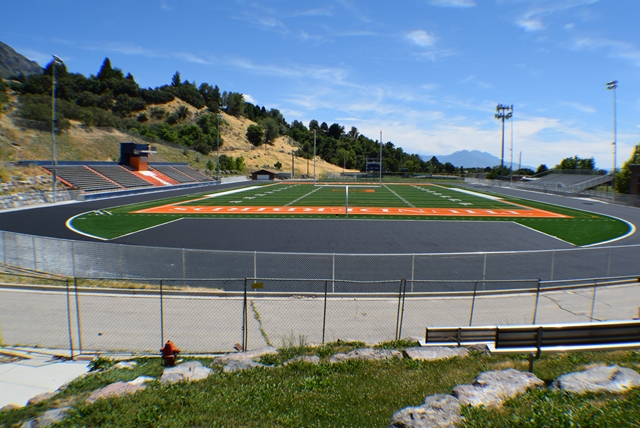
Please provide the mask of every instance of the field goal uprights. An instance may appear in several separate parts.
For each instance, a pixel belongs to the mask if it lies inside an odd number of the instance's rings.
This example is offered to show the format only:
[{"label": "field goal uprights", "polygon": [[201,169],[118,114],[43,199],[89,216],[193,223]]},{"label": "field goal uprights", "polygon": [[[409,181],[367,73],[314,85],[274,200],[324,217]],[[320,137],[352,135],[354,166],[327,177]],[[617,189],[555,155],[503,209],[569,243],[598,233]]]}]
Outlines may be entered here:
[{"label": "field goal uprights", "polygon": [[353,184],[353,182],[337,183],[336,182],[328,183],[316,182],[314,179],[314,186],[319,188],[323,187],[332,188],[345,188],[345,200],[344,205],[345,209],[344,214],[347,218],[349,214],[349,188],[365,189],[368,188],[382,188],[382,182],[378,183],[364,184]]}]

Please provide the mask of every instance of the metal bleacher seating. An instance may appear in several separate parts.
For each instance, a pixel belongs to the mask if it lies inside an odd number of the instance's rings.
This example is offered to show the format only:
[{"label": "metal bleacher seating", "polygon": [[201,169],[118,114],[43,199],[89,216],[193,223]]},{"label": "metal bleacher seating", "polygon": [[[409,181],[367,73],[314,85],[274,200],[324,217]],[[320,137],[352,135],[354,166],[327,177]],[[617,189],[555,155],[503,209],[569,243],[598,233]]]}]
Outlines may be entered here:
[{"label": "metal bleacher seating", "polygon": [[180,183],[191,183],[200,181],[178,170],[171,166],[167,165],[150,165],[150,168],[159,172]]},{"label": "metal bleacher seating", "polygon": [[202,182],[209,181],[213,181],[213,178],[209,177],[194,169],[188,166],[182,165],[173,165],[172,167],[177,170],[186,175],[198,181]]},{"label": "metal bleacher seating", "polygon": [[[121,190],[123,187],[103,177],[96,172],[83,165],[63,166],[56,166],[57,177],[84,191]],[[48,171],[52,172],[52,167],[45,167]]]},{"label": "metal bleacher seating", "polygon": [[517,187],[548,191],[554,191],[572,194],[588,188],[592,188],[612,180],[610,175],[602,175],[590,173],[570,172],[557,173],[552,171],[543,176],[538,177],[534,180],[521,183]]},{"label": "metal bleacher seating", "polygon": [[154,185],[138,177],[126,169],[118,165],[114,165],[112,166],[91,166],[90,168],[96,171],[107,178],[116,182],[122,186],[128,188],[150,187]]}]

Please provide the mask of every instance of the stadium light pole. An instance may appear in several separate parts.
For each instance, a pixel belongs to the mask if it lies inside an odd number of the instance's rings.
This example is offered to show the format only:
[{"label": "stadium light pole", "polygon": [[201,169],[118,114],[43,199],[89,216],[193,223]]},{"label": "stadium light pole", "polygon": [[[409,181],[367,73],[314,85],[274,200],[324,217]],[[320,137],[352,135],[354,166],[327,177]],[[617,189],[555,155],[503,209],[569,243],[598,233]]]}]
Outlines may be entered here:
[{"label": "stadium light pole", "polygon": [[57,151],[56,130],[56,103],[55,90],[56,86],[55,73],[55,69],[57,64],[64,64],[61,58],[55,55],[52,55],[53,59],[52,66],[52,183],[53,203],[57,202],[56,188],[57,176],[57,156],[56,149]]},{"label": "stadium light pole", "polygon": [[220,159],[219,155],[220,139],[220,114],[217,114],[217,126],[218,124],[217,131],[217,151],[216,149],[217,155],[217,175],[216,177],[217,181],[220,181],[220,163],[219,159]]},{"label": "stadium light pole", "polygon": [[495,118],[502,121],[502,129],[501,152],[500,177],[501,185],[503,178],[504,156],[504,122],[512,117],[513,106],[509,106],[500,104],[497,104]]},{"label": "stadium light pole", "polygon": [[[511,120],[510,125],[511,136],[510,141],[510,186],[512,186],[513,178],[513,124],[514,120]],[[513,104],[511,107],[511,113],[513,113]]]},{"label": "stadium light pole", "polygon": [[617,80],[613,80],[606,84],[608,90],[612,90],[613,96],[613,144],[613,171],[612,169],[613,177],[612,181],[613,199],[615,203],[615,190],[616,168],[617,146],[617,128],[616,95],[616,90],[618,82]]},{"label": "stadium light pole", "polygon": [[314,185],[316,185],[316,131],[318,130],[314,129],[313,131],[314,135]]},{"label": "stadium light pole", "polygon": [[379,167],[379,171],[380,177],[379,175],[380,183],[380,187],[382,187],[382,144],[383,146],[382,139],[382,129],[380,132],[380,148]]}]

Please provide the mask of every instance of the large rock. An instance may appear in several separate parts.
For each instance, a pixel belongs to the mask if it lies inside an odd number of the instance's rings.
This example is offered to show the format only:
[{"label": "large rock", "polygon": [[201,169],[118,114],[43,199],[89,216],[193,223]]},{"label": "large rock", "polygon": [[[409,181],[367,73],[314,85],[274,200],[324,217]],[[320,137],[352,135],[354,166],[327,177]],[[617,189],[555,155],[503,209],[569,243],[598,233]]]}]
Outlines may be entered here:
[{"label": "large rock", "polygon": [[278,354],[277,349],[271,346],[267,346],[259,349],[246,351],[245,352],[231,353],[215,358],[214,364],[219,365],[227,365],[230,361],[249,360],[256,360],[260,358],[265,355]]},{"label": "large rock", "polygon": [[239,371],[247,370],[255,368],[261,368],[272,367],[274,366],[269,366],[256,362],[252,360],[232,360],[222,367],[223,372],[228,373]]},{"label": "large rock", "polygon": [[122,361],[117,363],[111,368],[116,369],[134,369],[138,363],[134,361]]},{"label": "large rock", "polygon": [[578,393],[604,391],[617,393],[626,391],[632,388],[640,386],[640,374],[629,368],[614,366],[597,366],[584,371],[571,373],[563,375],[554,381],[551,387],[557,389]]},{"label": "large rock", "polygon": [[48,427],[63,420],[66,416],[66,414],[70,407],[63,407],[49,410],[44,413],[36,418],[27,421],[22,424],[21,428],[41,428]]},{"label": "large rock", "polygon": [[404,357],[414,360],[427,361],[438,360],[456,357],[465,357],[468,353],[467,348],[461,347],[452,348],[450,347],[415,347],[413,348],[407,348],[403,351]]},{"label": "large rock", "polygon": [[319,364],[320,360],[320,359],[317,355],[310,356],[306,355],[308,356],[298,356],[286,361],[281,365],[286,366],[293,363],[300,362],[311,364]]},{"label": "large rock", "polygon": [[424,404],[421,406],[404,408],[394,414],[389,425],[390,428],[419,428],[442,427],[455,427],[462,419],[459,401],[454,396],[440,394],[426,397]]},{"label": "large rock", "polygon": [[523,394],[527,390],[531,388],[544,385],[544,382],[531,373],[518,371],[513,369],[498,371],[491,371],[483,373],[470,385],[459,385],[454,388],[453,395],[464,405],[495,407],[501,406],[504,400]]},{"label": "large rock", "polygon": [[56,395],[59,391],[51,391],[53,392],[48,392],[42,393],[33,397],[28,400],[27,405],[34,405],[47,400],[51,398]]},{"label": "large rock", "polygon": [[201,362],[197,361],[189,361],[174,367],[166,368],[164,370],[160,380],[161,384],[174,383],[185,381],[198,381],[206,378],[214,372],[211,369],[203,366]]},{"label": "large rock", "polygon": [[341,353],[336,354],[329,358],[329,363],[335,363],[350,360],[366,360],[370,361],[377,360],[384,360],[394,358],[402,358],[402,353],[396,350],[377,350],[370,348],[363,348],[351,351],[347,354]]},{"label": "large rock", "polygon": [[147,381],[148,382],[154,379],[152,377],[140,376],[134,380],[127,382],[121,381],[113,383],[103,388],[93,391],[86,400],[87,403],[92,403],[100,399],[111,397],[119,397],[128,394],[132,394],[140,390],[145,389]]}]

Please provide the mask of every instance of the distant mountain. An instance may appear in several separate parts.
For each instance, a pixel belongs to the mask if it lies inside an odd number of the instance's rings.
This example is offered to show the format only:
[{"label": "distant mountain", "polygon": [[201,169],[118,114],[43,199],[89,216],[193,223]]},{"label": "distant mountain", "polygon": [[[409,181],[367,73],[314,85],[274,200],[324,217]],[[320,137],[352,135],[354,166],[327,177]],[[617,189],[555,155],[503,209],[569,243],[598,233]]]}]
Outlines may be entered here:
[{"label": "distant mountain", "polygon": [[12,48],[4,43],[0,42],[0,78],[5,78],[18,75],[21,73],[25,75],[40,74],[44,70],[35,61],[31,61],[17,52]]},{"label": "distant mountain", "polygon": [[[435,155],[439,162],[444,163],[449,162],[457,167],[462,166],[466,168],[481,167],[492,167],[500,165],[500,158],[489,153],[476,150],[471,151],[465,150],[460,150],[448,155]],[[425,162],[431,159],[432,155],[421,155],[421,157]],[[510,166],[510,158],[505,157],[504,162],[505,166]],[[517,161],[518,160],[514,159],[514,170],[518,169]],[[522,168],[530,168],[534,170],[537,168],[525,165],[522,165]]]}]

